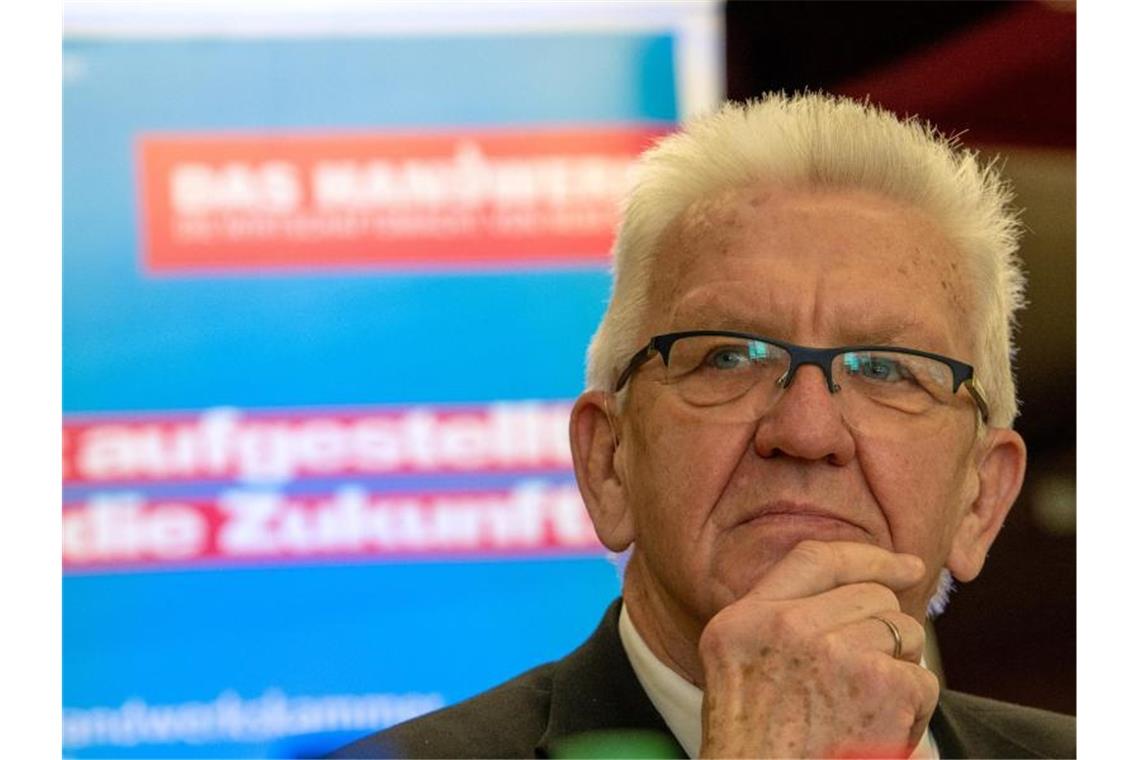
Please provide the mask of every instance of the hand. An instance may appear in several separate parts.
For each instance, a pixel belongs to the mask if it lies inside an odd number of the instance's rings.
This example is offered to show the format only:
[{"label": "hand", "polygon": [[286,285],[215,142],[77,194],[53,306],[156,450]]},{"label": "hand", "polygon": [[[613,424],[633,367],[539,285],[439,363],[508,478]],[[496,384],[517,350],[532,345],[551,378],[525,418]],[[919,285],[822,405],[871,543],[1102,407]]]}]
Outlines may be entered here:
[{"label": "hand", "polygon": [[[938,678],[919,665],[925,636],[922,624],[901,611],[896,593],[918,584],[925,570],[919,558],[860,543],[803,541],[775,565],[748,594],[713,616],[702,633],[698,649],[704,671],[703,736],[700,757],[908,757],[921,738],[938,699]],[[889,618],[902,634],[902,654],[894,659],[895,640],[887,625],[871,616]]]}]

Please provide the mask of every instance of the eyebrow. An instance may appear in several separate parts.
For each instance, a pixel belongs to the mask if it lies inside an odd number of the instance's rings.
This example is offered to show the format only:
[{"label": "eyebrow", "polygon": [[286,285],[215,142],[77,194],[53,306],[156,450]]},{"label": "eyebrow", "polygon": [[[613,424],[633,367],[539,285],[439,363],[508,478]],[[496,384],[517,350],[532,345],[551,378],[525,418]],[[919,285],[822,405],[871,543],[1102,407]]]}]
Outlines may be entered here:
[{"label": "eyebrow", "polygon": [[[888,326],[866,331],[854,331],[846,335],[844,343],[848,345],[871,345],[900,346],[913,342],[922,332],[919,323],[911,319],[903,319]],[[903,336],[910,336],[904,340]]]},{"label": "eyebrow", "polygon": [[[857,346],[910,347],[914,344],[926,342],[923,338],[926,334],[920,323],[910,318],[900,318],[887,325],[865,329],[857,328],[842,332],[842,341],[834,345]],[[683,324],[677,324],[674,329],[706,329],[739,332],[782,340],[790,340],[790,336],[784,335],[778,330],[774,330],[772,323],[761,318],[732,315],[718,310],[701,308],[687,314]]]},{"label": "eyebrow", "polygon": [[[795,323],[785,318],[774,318],[776,312],[758,311],[748,305],[753,302],[749,292],[723,287],[699,289],[674,302],[666,323],[671,331],[698,329],[726,330],[752,334],[791,341]],[[848,304],[843,313],[832,312],[831,317],[841,320],[824,326],[834,328],[835,346],[874,346],[920,348],[934,352],[947,348],[941,327],[919,320],[913,310],[906,309],[889,314],[875,315],[859,309],[857,304]]]}]

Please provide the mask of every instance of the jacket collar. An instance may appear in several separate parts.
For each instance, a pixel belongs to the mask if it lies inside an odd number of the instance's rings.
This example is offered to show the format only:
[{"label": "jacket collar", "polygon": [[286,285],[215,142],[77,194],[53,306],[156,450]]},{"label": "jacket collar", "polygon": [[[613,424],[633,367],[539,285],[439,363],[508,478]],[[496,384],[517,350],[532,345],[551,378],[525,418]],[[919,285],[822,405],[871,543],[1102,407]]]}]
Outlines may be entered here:
[{"label": "jacket collar", "polygon": [[661,735],[672,748],[673,757],[684,758],[685,754],[641,687],[621,645],[618,628],[621,600],[617,599],[610,605],[597,629],[583,645],[556,664],[552,680],[548,723],[537,744],[536,753],[537,757],[549,757],[551,748],[561,741],[587,732],[626,731],[650,731]]}]

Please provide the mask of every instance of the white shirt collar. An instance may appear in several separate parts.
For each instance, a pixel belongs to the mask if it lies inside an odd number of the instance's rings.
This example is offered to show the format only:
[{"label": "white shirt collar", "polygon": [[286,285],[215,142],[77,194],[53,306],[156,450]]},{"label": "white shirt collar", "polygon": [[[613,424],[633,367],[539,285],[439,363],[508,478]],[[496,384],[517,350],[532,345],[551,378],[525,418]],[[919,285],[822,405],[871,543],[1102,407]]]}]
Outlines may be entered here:
[{"label": "white shirt collar", "polygon": [[[701,715],[703,692],[656,657],[636,629],[623,602],[619,617],[619,635],[624,649],[639,682],[653,704],[690,759],[698,757],[702,738]],[[911,757],[916,759],[939,760],[938,750],[928,728]]]}]

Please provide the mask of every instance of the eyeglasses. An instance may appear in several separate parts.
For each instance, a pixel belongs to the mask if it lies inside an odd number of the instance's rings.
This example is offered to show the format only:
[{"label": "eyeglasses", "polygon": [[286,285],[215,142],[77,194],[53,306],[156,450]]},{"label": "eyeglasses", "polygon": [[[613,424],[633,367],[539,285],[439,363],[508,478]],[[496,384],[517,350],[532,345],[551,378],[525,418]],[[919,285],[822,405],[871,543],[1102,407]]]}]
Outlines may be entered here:
[{"label": "eyeglasses", "polygon": [[706,407],[727,419],[758,419],[772,407],[784,389],[790,386],[799,367],[812,364],[821,370],[829,390],[836,398],[845,419],[856,428],[875,431],[932,429],[947,417],[936,412],[951,405],[963,385],[977,404],[983,423],[989,420],[988,404],[974,379],[974,367],[951,358],[914,349],[878,346],[848,346],[833,348],[809,348],[769,338],[737,332],[698,330],[658,335],[633,356],[616,383],[615,392],[622,390],[637,369],[659,353],[665,368],[665,383],[673,387],[683,400],[694,407]]}]

